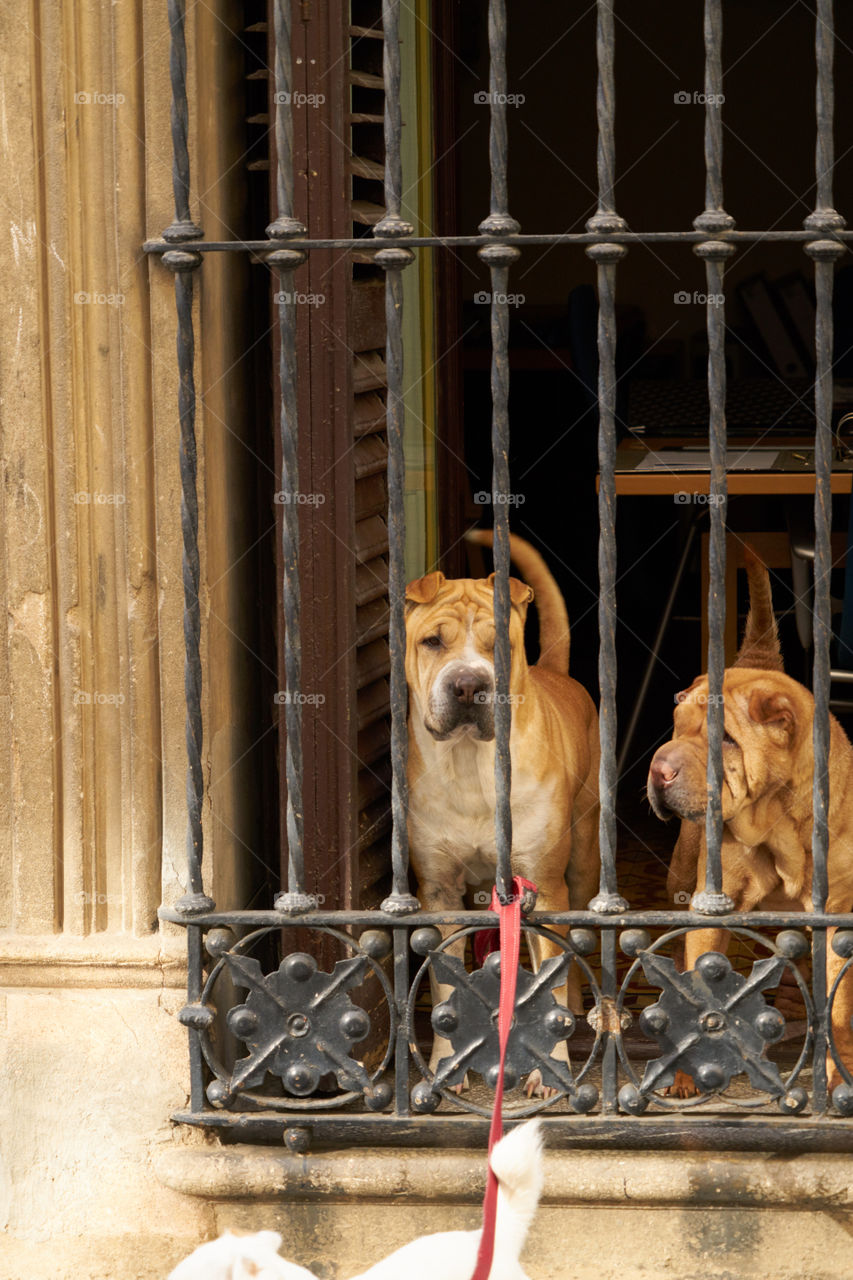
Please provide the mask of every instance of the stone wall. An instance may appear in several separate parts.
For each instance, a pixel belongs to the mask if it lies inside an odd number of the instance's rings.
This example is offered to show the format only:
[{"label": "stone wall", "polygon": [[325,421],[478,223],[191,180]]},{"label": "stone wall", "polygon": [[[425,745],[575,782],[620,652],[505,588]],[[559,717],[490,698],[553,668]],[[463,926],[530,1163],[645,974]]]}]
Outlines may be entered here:
[{"label": "stone wall", "polygon": [[[0,8],[0,140],[4,185],[0,264],[0,422],[3,468],[0,490],[0,595],[8,622],[0,637],[0,1069],[4,1098],[0,1145],[0,1276],[160,1276],[213,1225],[205,1206],[163,1188],[151,1171],[152,1152],[173,1138],[169,1115],[188,1100],[186,1033],[177,1021],[185,978],[183,932],[157,923],[157,907],[184,891],[186,830],[181,545],[173,276],[141,246],[172,222],[168,19],[165,0],[75,0],[74,5],[10,0]],[[205,685],[207,867],[221,868],[210,884],[223,907],[241,897],[240,850],[253,847],[256,817],[245,775],[247,680],[239,657],[246,579],[231,572],[246,540],[238,504],[206,537],[205,495],[220,496],[243,431],[233,342],[224,331],[224,264],[212,263],[196,289],[197,387],[208,399],[198,416],[205,660],[219,671],[214,693]],[[224,234],[232,193],[214,180],[236,142],[221,122],[230,105],[219,94],[223,5],[189,10],[188,30],[192,149],[202,198],[194,211],[209,235]],[[200,48],[211,77],[199,128],[194,70]]]}]

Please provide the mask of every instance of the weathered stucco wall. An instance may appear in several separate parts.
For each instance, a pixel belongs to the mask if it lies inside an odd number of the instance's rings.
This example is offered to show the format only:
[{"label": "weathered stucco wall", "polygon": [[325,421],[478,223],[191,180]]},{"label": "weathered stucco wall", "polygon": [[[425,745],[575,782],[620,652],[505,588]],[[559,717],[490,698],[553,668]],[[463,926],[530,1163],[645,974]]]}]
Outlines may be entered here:
[{"label": "weathered stucco wall", "polygon": [[[847,1155],[808,1155],[790,1158],[735,1153],[548,1151],[543,1199],[523,1259],[533,1280],[700,1280],[765,1280],[829,1280],[848,1276],[853,1262],[853,1203]],[[373,1150],[300,1156],[239,1146],[221,1150],[160,1148],[154,1165],[168,1187],[205,1197],[214,1209],[217,1230],[272,1228],[282,1232],[284,1254],[327,1280],[346,1280],[421,1232],[478,1227],[484,1174],[483,1155],[472,1151],[422,1151],[419,1155]]]},{"label": "weathered stucco wall", "polygon": [[[0,145],[4,182],[0,237],[0,598],[7,622],[0,635],[0,1077],[4,1082],[0,1148],[0,1276],[162,1276],[213,1224],[208,1208],[164,1188],[152,1173],[152,1152],[174,1139],[168,1116],[187,1101],[186,1033],[175,1017],[184,1000],[183,933],[157,924],[157,907],[184,891],[186,826],[180,497],[173,277],[140,247],[172,221],[168,17],[163,0],[75,0],[75,4],[11,0],[0,8]],[[222,866],[234,868],[233,848],[250,840],[245,781],[233,763],[245,750],[243,679],[223,651],[215,707],[205,687],[205,729],[217,746],[217,778],[206,774],[225,819],[205,804],[205,831],[222,843]],[[209,421],[199,404],[203,617],[209,613],[209,580],[218,583],[219,645],[239,645],[239,591],[225,589],[235,546],[221,530],[212,555],[204,536],[205,482],[229,465],[225,449],[203,447]],[[223,340],[212,333],[196,369],[199,389],[222,378]],[[191,134],[196,158],[195,10],[189,6]],[[209,138],[226,106],[212,93],[204,129]],[[217,228],[219,193],[198,214]],[[205,342],[202,306],[196,301],[199,347]],[[235,392],[226,376],[213,407]]]}]

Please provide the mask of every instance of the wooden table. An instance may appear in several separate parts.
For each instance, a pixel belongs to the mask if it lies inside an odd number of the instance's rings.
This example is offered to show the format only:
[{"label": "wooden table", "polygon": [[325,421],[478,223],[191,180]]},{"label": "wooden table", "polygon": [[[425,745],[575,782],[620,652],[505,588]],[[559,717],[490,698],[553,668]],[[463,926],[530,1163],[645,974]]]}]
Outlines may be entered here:
[{"label": "wooden table", "polygon": [[[615,483],[617,495],[673,496],[680,493],[703,495],[710,494],[710,471],[690,469],[679,470],[676,462],[663,470],[636,471],[636,466],[648,454],[696,447],[695,441],[638,438],[624,443],[617,449]],[[780,464],[765,470],[731,470],[727,476],[728,495],[778,495],[783,496],[813,494],[815,490],[815,476],[813,467],[807,460],[814,452],[807,442],[801,445],[794,440],[786,439],[784,445],[779,445]],[[831,489],[833,494],[849,494],[853,478],[853,461],[832,464]],[[760,442],[741,439],[730,441],[730,448],[746,452]],[[762,442],[760,448],[771,447]]]}]

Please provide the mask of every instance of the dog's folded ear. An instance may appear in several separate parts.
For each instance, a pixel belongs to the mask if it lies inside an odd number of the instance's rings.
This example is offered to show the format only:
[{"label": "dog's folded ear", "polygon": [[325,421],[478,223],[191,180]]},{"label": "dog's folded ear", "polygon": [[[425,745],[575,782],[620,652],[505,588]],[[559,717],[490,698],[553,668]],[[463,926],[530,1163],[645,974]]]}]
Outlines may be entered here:
[{"label": "dog's folded ear", "polygon": [[701,680],[706,678],[703,676],[698,676],[689,687],[675,694],[675,700],[676,704],[680,704],[685,701],[692,690],[698,685]]},{"label": "dog's folded ear", "polygon": [[790,737],[793,737],[797,721],[796,708],[793,701],[786,693],[757,689],[751,695],[748,708],[750,717],[755,723],[782,730]]},{"label": "dog's folded ear", "polygon": [[434,600],[446,580],[444,574],[440,571],[435,571],[409,583],[406,588],[405,599],[407,603],[416,604],[429,604]]},{"label": "dog's folded ear", "polygon": [[[511,604],[519,608],[531,602],[534,598],[534,593],[532,587],[516,578],[510,576],[509,580]],[[493,572],[488,578],[490,586],[494,587],[495,575]]]}]

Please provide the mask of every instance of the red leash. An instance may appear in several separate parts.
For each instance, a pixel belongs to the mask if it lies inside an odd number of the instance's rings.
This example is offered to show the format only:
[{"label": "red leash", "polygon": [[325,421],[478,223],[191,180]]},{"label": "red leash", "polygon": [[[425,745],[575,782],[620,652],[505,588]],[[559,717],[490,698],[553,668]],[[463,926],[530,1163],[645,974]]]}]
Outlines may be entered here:
[{"label": "red leash", "polygon": [[[503,1134],[502,1108],[506,1051],[513,1018],[520,950],[521,906],[525,890],[535,893],[537,887],[518,875],[512,881],[513,891],[511,901],[505,905],[500,902],[496,888],[492,890],[491,909],[499,915],[500,951],[501,960],[498,1029],[500,1058],[488,1147],[489,1155]],[[471,1280],[488,1280],[491,1269],[494,1251],[498,1184],[496,1176],[489,1165],[483,1207],[483,1226],[475,1270]]]}]

